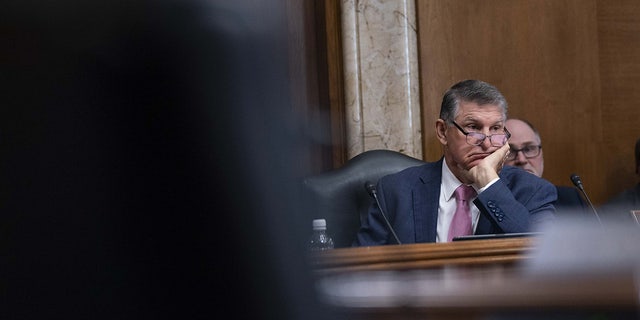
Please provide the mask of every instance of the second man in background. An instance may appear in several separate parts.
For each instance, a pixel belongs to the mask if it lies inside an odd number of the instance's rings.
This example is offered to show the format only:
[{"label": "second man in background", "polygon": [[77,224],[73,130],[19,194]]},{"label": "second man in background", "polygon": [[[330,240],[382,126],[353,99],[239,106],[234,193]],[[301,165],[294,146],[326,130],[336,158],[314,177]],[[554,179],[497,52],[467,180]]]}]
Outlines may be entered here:
[{"label": "second man in background", "polygon": [[[541,178],[544,170],[544,159],[540,134],[537,130],[530,122],[520,119],[512,118],[507,120],[505,125],[512,135],[509,141],[510,151],[506,158],[505,165],[509,165],[519,167]],[[585,214],[589,214],[589,208],[587,204],[583,199],[578,189],[574,187],[564,186],[556,186],[558,198],[554,205],[556,208],[556,212],[560,214],[570,212]]]}]

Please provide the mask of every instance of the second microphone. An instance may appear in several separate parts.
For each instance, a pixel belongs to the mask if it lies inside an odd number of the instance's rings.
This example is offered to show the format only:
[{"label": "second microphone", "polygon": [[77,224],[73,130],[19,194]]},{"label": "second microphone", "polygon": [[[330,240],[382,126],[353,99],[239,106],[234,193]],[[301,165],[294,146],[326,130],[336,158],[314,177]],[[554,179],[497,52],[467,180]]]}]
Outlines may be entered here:
[{"label": "second microphone", "polygon": [[379,202],[375,185],[369,181],[366,181],[364,185],[365,188],[369,194],[375,201],[376,205],[380,211],[383,218],[386,224],[393,236],[397,243],[398,244],[402,244],[397,235],[395,231],[391,225],[386,215]]}]

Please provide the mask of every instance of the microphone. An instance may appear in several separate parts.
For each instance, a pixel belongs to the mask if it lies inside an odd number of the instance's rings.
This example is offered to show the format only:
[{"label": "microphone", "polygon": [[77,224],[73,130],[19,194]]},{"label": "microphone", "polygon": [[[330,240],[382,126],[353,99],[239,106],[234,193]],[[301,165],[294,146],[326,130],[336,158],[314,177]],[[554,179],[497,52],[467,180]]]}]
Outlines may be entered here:
[{"label": "microphone", "polygon": [[601,222],[600,218],[596,210],[586,192],[584,189],[581,179],[578,175],[574,173],[575,174],[571,174],[570,178],[574,185],[582,192],[586,199],[589,205],[598,221],[598,222],[602,223]]},{"label": "microphone", "polygon": [[374,198],[376,204],[382,215],[382,216],[386,223],[388,228],[391,232],[393,236],[398,244],[402,244],[399,239],[391,225],[384,212],[379,202],[375,185],[369,181],[366,181],[364,185],[366,189],[370,196]]}]

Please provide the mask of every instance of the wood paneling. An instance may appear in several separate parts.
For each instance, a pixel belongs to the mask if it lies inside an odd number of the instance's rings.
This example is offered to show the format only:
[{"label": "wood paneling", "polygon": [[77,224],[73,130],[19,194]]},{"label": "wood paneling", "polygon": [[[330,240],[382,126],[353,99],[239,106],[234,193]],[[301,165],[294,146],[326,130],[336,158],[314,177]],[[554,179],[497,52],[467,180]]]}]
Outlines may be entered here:
[{"label": "wood paneling", "polygon": [[331,133],[331,138],[333,149],[333,167],[339,167],[345,163],[348,159],[348,155],[346,147],[346,125],[345,112],[343,67],[342,63],[343,55],[341,31],[341,9],[339,0],[325,0],[320,2],[324,5],[320,11],[324,12],[326,27],[325,33],[327,41],[327,59],[326,59],[328,74],[328,92],[330,103]]},{"label": "wood paneling", "polygon": [[635,171],[634,153],[633,149],[635,142],[640,136],[640,91],[637,87],[640,82],[640,2],[633,0],[622,1],[597,1],[598,15],[599,58],[602,96],[600,104],[603,128],[603,140],[597,151],[602,176],[600,181],[596,180],[606,188],[598,191],[605,196],[609,196],[633,185],[637,182]]},{"label": "wood paneling", "polygon": [[342,62],[342,54],[340,30],[340,6],[338,0],[323,0],[309,1],[283,0],[286,7],[287,27],[288,68],[290,81],[290,92],[292,112],[301,127],[305,129],[305,148],[297,162],[305,166],[307,174],[314,174],[332,169],[341,165],[347,160],[344,132],[344,115]]},{"label": "wood paneling", "polygon": [[546,163],[544,177],[556,185],[571,185],[569,175],[574,172],[580,175],[593,202],[598,205],[610,196],[635,182],[635,170],[633,160],[633,144],[640,135],[640,126],[636,125],[640,108],[634,105],[640,93],[632,87],[640,75],[640,18],[640,2],[633,1],[559,0],[532,1],[492,0],[483,1],[463,0],[443,1],[417,1],[420,67],[422,88],[422,116],[424,131],[423,143],[425,159],[431,161],[438,159],[442,153],[433,128],[439,113],[442,94],[452,84],[462,79],[477,78],[494,84],[503,92],[509,103],[509,116],[529,119],[541,132]]}]

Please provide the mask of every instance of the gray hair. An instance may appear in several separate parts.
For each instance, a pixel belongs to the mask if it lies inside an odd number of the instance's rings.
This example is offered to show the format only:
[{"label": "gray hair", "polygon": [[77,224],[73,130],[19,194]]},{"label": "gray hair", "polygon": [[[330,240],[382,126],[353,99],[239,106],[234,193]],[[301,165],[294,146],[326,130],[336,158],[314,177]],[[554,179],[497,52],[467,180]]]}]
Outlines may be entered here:
[{"label": "gray hair", "polygon": [[491,104],[501,106],[504,120],[506,120],[508,104],[505,98],[499,90],[491,84],[478,80],[463,80],[454,85],[444,94],[441,106],[440,115],[440,119],[444,120],[448,123],[452,123],[458,111],[459,101],[474,102],[480,105]]}]

